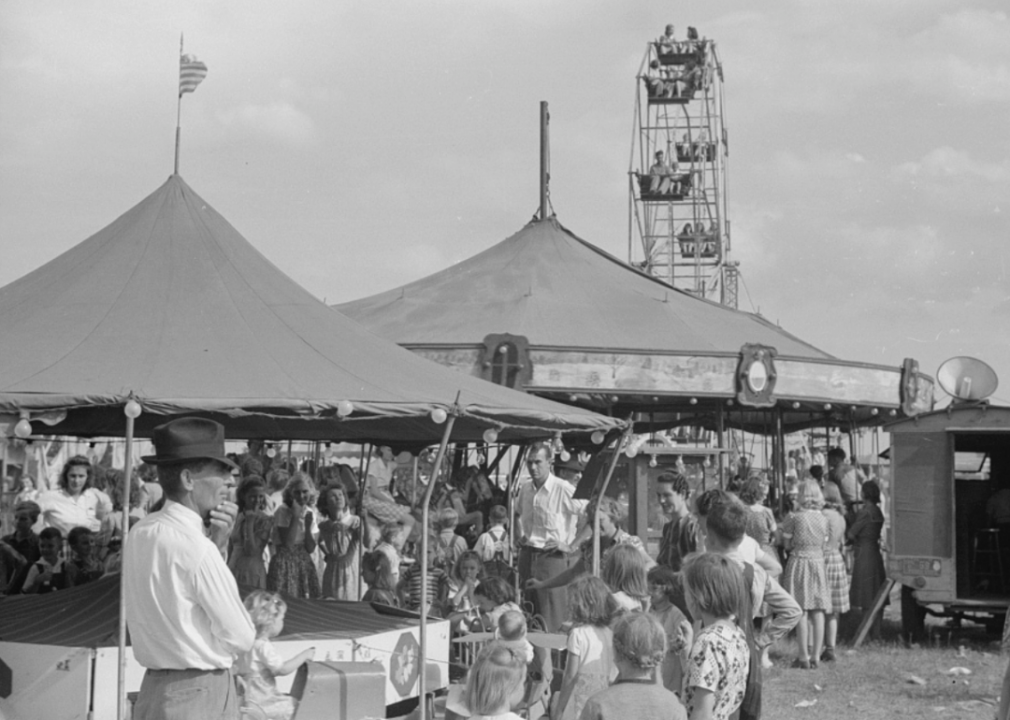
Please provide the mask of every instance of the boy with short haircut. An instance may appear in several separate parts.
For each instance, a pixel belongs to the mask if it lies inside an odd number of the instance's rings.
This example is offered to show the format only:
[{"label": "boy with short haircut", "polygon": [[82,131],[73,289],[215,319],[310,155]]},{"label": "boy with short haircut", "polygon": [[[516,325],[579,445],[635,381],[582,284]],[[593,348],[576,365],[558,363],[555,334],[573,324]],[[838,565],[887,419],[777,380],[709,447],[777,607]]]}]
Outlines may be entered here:
[{"label": "boy with short haircut", "polygon": [[523,614],[515,610],[507,610],[500,615],[495,633],[496,638],[500,640],[502,645],[516,651],[525,658],[527,664],[534,662],[534,648],[527,638],[527,627],[526,620]]},{"label": "boy with short haircut", "polygon": [[696,532],[696,521],[692,516],[688,507],[687,501],[691,491],[686,479],[680,472],[663,472],[656,478],[657,500],[667,520],[663,528],[659,552],[655,561],[675,572],[680,571],[682,562],[680,547],[681,534]]},{"label": "boy with short haircut", "polygon": [[87,583],[100,578],[104,572],[102,565],[97,559],[95,551],[95,536],[87,527],[79,526],[71,529],[68,535],[67,540],[71,553],[71,557],[64,565],[69,587]]},{"label": "boy with short haircut", "polygon": [[475,545],[474,550],[480,555],[482,562],[501,561],[507,564],[511,562],[511,548],[508,541],[507,518],[507,509],[500,505],[496,505],[491,508],[489,515],[490,528],[480,536]]},{"label": "boy with short haircut", "polygon": [[436,541],[436,564],[444,570],[451,569],[461,555],[469,549],[466,540],[455,533],[459,520],[459,515],[455,509],[447,507],[439,511],[434,520],[434,530],[438,533]]},{"label": "boy with short haircut", "polygon": [[69,586],[60,552],[63,540],[62,535],[57,528],[50,527],[42,530],[39,536],[41,557],[30,569],[26,578],[22,592],[26,594],[42,594],[65,588]]},{"label": "boy with short haircut", "polygon": [[28,572],[33,564],[40,559],[39,536],[32,530],[41,513],[41,508],[36,502],[29,500],[24,500],[16,504],[14,513],[15,531],[3,537],[3,541],[24,558],[25,564],[16,572],[8,577],[6,592],[11,595],[21,592]]}]

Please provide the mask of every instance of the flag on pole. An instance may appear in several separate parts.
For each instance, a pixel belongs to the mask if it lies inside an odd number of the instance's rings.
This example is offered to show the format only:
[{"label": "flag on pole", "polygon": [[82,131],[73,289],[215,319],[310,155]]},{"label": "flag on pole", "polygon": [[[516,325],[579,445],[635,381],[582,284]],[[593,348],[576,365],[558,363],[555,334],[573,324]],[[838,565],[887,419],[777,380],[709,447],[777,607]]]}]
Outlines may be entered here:
[{"label": "flag on pole", "polygon": [[185,93],[192,93],[207,75],[207,66],[202,62],[198,60],[195,56],[186,54],[180,57],[180,75],[179,96]]}]

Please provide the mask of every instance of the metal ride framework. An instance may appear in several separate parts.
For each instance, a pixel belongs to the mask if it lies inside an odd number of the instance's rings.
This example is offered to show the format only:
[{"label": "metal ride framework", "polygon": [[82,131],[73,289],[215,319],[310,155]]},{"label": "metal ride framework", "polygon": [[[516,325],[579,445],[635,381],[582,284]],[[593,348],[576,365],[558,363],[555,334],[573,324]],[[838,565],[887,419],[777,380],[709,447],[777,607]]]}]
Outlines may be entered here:
[{"label": "metal ride framework", "polygon": [[636,100],[629,177],[629,262],[654,276],[695,295],[737,308],[738,263],[729,259],[731,246],[726,183],[728,138],[724,122],[723,72],[714,41],[701,39],[666,45],[650,41],[636,79]]}]

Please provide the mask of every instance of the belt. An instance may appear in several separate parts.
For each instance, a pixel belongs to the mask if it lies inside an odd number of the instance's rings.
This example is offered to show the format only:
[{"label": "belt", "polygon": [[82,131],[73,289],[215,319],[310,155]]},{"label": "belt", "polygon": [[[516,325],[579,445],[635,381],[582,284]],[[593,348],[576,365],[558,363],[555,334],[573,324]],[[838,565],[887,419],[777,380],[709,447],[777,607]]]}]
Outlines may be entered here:
[{"label": "belt", "polygon": [[215,675],[222,674],[229,672],[231,668],[225,669],[200,669],[196,668],[174,669],[154,669],[148,668],[146,672],[153,675],[163,675],[187,673],[192,674],[211,674]]},{"label": "belt", "polygon": [[523,548],[535,554],[542,554],[549,555],[554,554],[563,555],[565,554],[556,548],[540,548],[527,545]]}]

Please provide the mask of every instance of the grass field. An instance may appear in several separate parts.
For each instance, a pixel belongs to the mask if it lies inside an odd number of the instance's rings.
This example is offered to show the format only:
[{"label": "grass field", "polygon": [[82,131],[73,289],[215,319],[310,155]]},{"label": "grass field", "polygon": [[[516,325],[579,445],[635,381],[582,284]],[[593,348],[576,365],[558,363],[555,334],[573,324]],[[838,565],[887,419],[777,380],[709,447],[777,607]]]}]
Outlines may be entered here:
[{"label": "grass field", "polygon": [[[989,720],[994,717],[1007,658],[999,656],[999,637],[985,634],[983,627],[967,623],[961,628],[950,628],[938,623],[929,623],[930,640],[921,646],[909,648],[902,646],[896,603],[892,603],[885,614],[881,640],[864,643],[857,651],[843,645],[838,650],[838,660],[812,670],[790,669],[789,665],[796,656],[793,640],[782,644],[772,655],[776,667],[764,673],[763,716],[769,720],[793,720],[817,718],[879,720],[894,718],[951,718],[969,720]],[[949,674],[951,668],[967,668],[971,674]],[[814,701],[813,705],[796,707]]]}]

